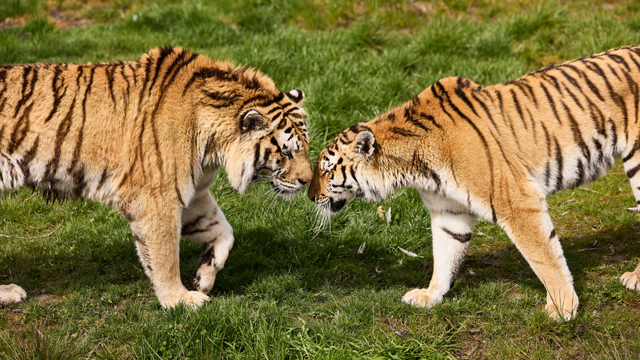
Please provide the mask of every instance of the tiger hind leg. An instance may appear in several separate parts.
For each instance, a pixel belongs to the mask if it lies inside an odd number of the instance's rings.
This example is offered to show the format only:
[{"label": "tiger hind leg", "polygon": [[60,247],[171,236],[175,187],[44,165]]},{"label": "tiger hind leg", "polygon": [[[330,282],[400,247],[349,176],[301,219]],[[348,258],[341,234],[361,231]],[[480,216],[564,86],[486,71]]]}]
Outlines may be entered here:
[{"label": "tiger hind leg", "polygon": [[23,301],[28,297],[26,291],[19,286],[14,284],[9,285],[0,285],[0,306],[10,305],[19,303]]},{"label": "tiger hind leg", "polygon": [[[632,191],[636,200],[637,207],[629,209],[631,210],[640,211],[640,165],[637,164],[640,160],[640,152],[636,151],[632,156],[624,159],[624,168],[631,185]],[[631,290],[640,291],[640,263],[634,271],[624,273],[620,278],[622,284]]]},{"label": "tiger hind leg", "polygon": [[543,195],[530,189],[528,196],[522,196],[516,206],[501,209],[497,215],[499,224],[505,231],[534,271],[547,290],[547,303],[545,309],[550,318],[569,320],[576,315],[579,301],[573,286],[573,280],[569,269],[558,237],[551,221]]},{"label": "tiger hind leg", "polygon": [[187,209],[183,210],[182,221],[182,236],[190,240],[203,245],[203,251],[196,266],[192,282],[193,288],[207,295],[213,287],[218,272],[223,268],[234,242],[233,231],[207,187],[197,194]]}]

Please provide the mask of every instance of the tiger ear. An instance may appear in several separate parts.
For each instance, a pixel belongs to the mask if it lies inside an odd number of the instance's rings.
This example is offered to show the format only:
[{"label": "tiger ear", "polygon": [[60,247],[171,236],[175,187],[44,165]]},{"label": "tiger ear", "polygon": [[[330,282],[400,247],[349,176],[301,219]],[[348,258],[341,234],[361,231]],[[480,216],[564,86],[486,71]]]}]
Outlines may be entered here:
[{"label": "tiger ear", "polygon": [[358,133],[354,141],[354,151],[359,154],[363,155],[364,157],[368,158],[372,156],[374,152],[375,138],[374,134],[371,131],[365,130]]},{"label": "tiger ear", "polygon": [[265,128],[267,124],[267,120],[256,110],[250,110],[249,112],[245,113],[242,117],[240,124],[240,132],[243,134],[249,131],[259,130]]},{"label": "tiger ear", "polygon": [[294,89],[296,90],[292,90],[285,94],[289,99],[298,105],[301,105],[304,100],[305,95],[303,91],[300,89]]}]

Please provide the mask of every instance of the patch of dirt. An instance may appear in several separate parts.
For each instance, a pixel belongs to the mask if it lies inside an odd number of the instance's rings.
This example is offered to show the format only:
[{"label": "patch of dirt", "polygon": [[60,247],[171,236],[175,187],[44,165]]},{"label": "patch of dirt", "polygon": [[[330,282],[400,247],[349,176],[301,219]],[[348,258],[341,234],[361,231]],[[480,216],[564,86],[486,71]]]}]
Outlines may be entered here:
[{"label": "patch of dirt", "polygon": [[433,14],[436,12],[436,8],[433,3],[421,1],[417,1],[415,2],[411,2],[408,6],[409,10],[415,14],[421,15],[422,14]]},{"label": "patch of dirt", "polygon": [[[51,1],[47,2],[42,11],[47,14],[49,22],[59,29],[76,28],[86,28],[94,25],[95,21],[89,17],[85,17],[86,14],[111,7],[112,5],[106,2],[97,1],[79,2],[72,0],[64,0],[60,2]],[[16,18],[10,18],[0,19],[0,30],[10,28],[24,26],[27,22],[27,16],[23,16]],[[130,9],[126,8],[119,8],[120,13],[124,15]]]},{"label": "patch of dirt", "polygon": [[84,18],[81,13],[77,12],[73,13],[74,12],[65,11],[57,9],[53,9],[49,11],[49,21],[53,24],[58,28],[62,29],[79,27],[80,28],[85,28],[93,25],[93,21],[90,19]]},{"label": "patch of dirt", "polygon": [[0,22],[0,30],[6,29],[10,28],[23,26],[26,22],[26,20],[23,16],[19,18],[9,18],[1,19]]},{"label": "patch of dirt", "polygon": [[59,296],[54,295],[45,293],[45,294],[36,295],[35,298],[38,302],[45,303],[53,303],[58,302],[62,300]]}]

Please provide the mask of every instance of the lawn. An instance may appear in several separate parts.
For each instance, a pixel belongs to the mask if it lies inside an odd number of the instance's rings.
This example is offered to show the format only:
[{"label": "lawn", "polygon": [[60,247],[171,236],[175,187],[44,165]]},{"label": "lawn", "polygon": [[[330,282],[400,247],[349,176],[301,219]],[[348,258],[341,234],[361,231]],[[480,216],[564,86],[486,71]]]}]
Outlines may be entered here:
[{"label": "lawn", "polygon": [[[354,359],[450,359],[635,359],[640,357],[640,292],[626,291],[617,278],[624,272],[633,270],[640,259],[638,214],[626,210],[636,203],[619,161],[608,173],[594,183],[549,197],[550,211],[581,300],[578,318],[562,324],[548,319],[544,313],[545,289],[503,231],[494,224],[478,220],[469,251],[455,284],[443,302],[430,310],[412,308],[399,301],[406,290],[427,286],[432,272],[430,220],[415,190],[402,189],[380,204],[354,201],[332,219],[330,229],[314,234],[315,208],[302,193],[290,202],[274,197],[267,186],[256,186],[241,196],[234,192],[222,172],[210,189],[235,231],[235,245],[213,288],[211,301],[198,311],[179,308],[167,312],[161,308],[140,265],[127,221],[111,208],[83,200],[46,204],[41,195],[27,190],[6,192],[0,201],[0,283],[19,283],[30,295],[24,304],[0,308],[0,359],[241,359]],[[138,0],[2,0],[0,7],[0,64],[134,60],[154,46],[171,45],[258,68],[274,79],[280,90],[304,89],[312,159],[340,131],[412,98],[437,80],[447,76],[464,76],[484,85],[511,80],[543,66],[624,45],[640,44],[640,5],[635,1],[574,1],[568,2],[439,0],[428,2],[396,0],[251,0],[231,1],[159,0],[151,3]],[[188,283],[201,248],[185,240],[181,241],[181,270],[183,282]],[[378,207],[391,212],[390,223],[378,216]],[[407,256],[400,248],[416,253],[419,257]]]}]

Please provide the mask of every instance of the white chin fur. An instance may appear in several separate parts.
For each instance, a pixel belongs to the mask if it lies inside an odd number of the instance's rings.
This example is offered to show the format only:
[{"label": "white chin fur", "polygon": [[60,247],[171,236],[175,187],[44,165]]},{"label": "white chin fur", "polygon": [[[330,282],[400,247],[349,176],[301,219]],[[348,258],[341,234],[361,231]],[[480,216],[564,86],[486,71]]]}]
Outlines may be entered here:
[{"label": "white chin fur", "polygon": [[247,169],[243,175],[242,172],[242,166],[235,167],[231,167],[227,166],[227,173],[228,179],[234,189],[240,193],[244,193],[251,185],[251,180],[253,176],[253,168],[250,166],[246,166],[245,169]]}]

